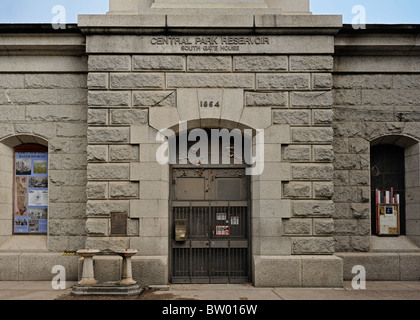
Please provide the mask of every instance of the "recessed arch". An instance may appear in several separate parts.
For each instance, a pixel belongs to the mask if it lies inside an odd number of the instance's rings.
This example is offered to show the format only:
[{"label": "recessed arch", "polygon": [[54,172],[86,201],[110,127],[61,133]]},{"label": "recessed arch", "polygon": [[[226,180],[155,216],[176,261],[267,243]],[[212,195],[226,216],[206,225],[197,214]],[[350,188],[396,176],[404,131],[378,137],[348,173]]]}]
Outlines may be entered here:
[{"label": "recessed arch", "polygon": [[398,146],[402,148],[407,148],[414,145],[419,142],[419,141],[409,136],[403,135],[384,135],[386,136],[381,136],[374,139],[370,141],[371,148],[372,147],[378,145],[385,145],[385,144]]},{"label": "recessed arch", "polygon": [[24,144],[37,144],[48,147],[48,141],[42,137],[34,135],[13,135],[0,140],[0,144],[1,143],[11,148]]},{"label": "recessed arch", "polygon": [[[1,165],[0,170],[0,188],[3,195],[0,205],[0,211],[2,222],[10,227],[4,228],[1,235],[0,250],[36,250],[47,250],[47,239],[46,230],[34,237],[28,233],[16,234],[15,225],[15,196],[16,178],[15,174],[16,168],[16,152],[37,152],[48,153],[48,140],[43,137],[35,135],[23,134],[21,135],[11,135],[0,140],[0,161]],[[41,190],[41,185],[48,192],[44,183],[48,183],[48,170],[45,175],[38,170],[36,175],[31,181],[29,176],[21,175],[21,177],[26,177],[28,186]],[[25,213],[32,217],[44,217],[47,213],[48,204],[41,209],[34,208]],[[42,161],[48,162],[48,154],[45,159],[36,159],[37,170]],[[42,180],[43,176],[47,179]]]},{"label": "recessed arch", "polygon": [[417,209],[420,205],[420,198],[417,191],[420,190],[420,145],[418,140],[412,137],[405,135],[394,135],[396,134],[377,137],[370,141],[370,171],[371,179],[370,183],[371,187],[371,203],[372,234],[375,234],[375,227],[374,220],[376,217],[374,202],[375,203],[374,191],[379,180],[383,186],[396,186],[402,194],[400,213],[400,225],[401,235],[405,235],[419,246],[420,244],[420,235],[417,226],[420,222],[420,214]]}]

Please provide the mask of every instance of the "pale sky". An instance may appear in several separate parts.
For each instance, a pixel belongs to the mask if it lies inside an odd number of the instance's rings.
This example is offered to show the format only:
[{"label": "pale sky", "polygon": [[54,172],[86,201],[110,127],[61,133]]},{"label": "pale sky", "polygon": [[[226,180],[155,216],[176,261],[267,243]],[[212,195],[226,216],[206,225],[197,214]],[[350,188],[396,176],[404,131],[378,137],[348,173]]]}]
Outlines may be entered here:
[{"label": "pale sky", "polygon": [[[420,24],[420,0],[311,0],[311,10],[313,14],[339,14],[343,15],[343,23],[352,23],[352,19],[357,14],[352,12],[353,7],[360,4],[366,8],[366,23],[397,24]],[[108,0],[0,0],[0,23],[50,23],[55,15],[52,11],[52,8],[57,5],[62,5],[66,11],[66,23],[77,23],[77,14],[105,14],[108,10]]]}]

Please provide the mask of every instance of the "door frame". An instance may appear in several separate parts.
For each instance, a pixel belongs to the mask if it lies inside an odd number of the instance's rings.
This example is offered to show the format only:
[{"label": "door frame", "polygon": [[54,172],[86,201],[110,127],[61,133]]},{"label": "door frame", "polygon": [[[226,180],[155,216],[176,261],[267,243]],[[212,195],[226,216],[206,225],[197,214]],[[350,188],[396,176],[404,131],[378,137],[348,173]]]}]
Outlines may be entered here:
[{"label": "door frame", "polygon": [[[170,171],[169,178],[169,211],[168,236],[169,254],[168,279],[171,284],[174,272],[173,267],[174,254],[173,253],[173,241],[175,238],[173,207],[173,202],[209,202],[207,203],[216,202],[234,202],[239,200],[173,200],[173,183],[174,175],[173,169],[224,169],[228,170],[241,169],[245,169],[246,165],[201,165],[198,167],[194,165],[170,165],[169,169]],[[246,178],[247,190],[246,200],[242,200],[241,202],[247,202],[247,239],[248,243],[247,252],[247,276],[245,281],[235,282],[228,282],[231,283],[248,283],[252,281],[252,188],[252,181],[251,177],[245,175]],[[211,275],[209,275],[209,281],[204,283],[218,283],[216,282],[211,282]],[[193,284],[197,282],[190,282]]]}]

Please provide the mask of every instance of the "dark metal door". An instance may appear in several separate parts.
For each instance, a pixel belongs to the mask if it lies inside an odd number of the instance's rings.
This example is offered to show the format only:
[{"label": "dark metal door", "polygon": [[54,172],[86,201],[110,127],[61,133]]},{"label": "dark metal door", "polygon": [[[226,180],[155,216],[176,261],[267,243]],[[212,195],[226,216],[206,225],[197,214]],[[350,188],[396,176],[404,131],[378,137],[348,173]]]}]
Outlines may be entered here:
[{"label": "dark metal door", "polygon": [[394,193],[400,195],[400,235],[406,235],[405,212],[405,157],[404,148],[393,145],[378,145],[371,148],[371,200],[371,210],[372,214],[371,221],[371,226],[372,234],[375,234],[376,226],[375,189],[386,190],[394,189]]},{"label": "dark metal door", "polygon": [[[248,180],[244,169],[222,169],[218,168],[208,169],[174,168],[172,172],[171,207],[172,212],[171,235],[171,282],[176,283],[243,283],[249,281],[249,223]],[[176,241],[175,230],[176,222],[181,220],[186,221],[186,238],[180,241]]]}]

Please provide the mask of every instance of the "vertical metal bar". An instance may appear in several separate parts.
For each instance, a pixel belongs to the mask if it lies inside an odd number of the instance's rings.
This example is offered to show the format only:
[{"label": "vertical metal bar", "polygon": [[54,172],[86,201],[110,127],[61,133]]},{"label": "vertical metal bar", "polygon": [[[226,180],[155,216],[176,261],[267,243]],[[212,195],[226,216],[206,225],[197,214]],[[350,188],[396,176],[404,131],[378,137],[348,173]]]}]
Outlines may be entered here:
[{"label": "vertical metal bar", "polygon": [[192,205],[191,201],[190,204],[188,214],[188,228],[187,239],[190,240],[189,257],[189,274],[190,284],[192,281],[192,273],[193,263],[192,259],[193,253],[191,237],[192,239],[192,227],[189,225],[191,225]]}]

